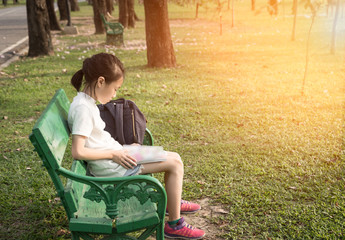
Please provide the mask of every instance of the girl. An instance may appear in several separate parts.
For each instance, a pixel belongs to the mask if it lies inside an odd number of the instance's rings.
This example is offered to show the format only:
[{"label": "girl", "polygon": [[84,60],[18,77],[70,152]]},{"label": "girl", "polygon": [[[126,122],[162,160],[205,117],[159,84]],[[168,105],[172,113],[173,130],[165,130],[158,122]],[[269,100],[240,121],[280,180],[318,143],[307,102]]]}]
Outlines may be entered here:
[{"label": "girl", "polygon": [[115,97],[124,80],[124,69],[123,65],[119,59],[113,55],[104,53],[100,53],[86,59],[83,63],[83,67],[73,75],[71,82],[78,92],[78,94],[73,100],[71,104],[68,116],[68,123],[72,133],[72,154],[73,158],[87,161],[92,175],[99,177],[114,177],[163,172],[165,173],[165,186],[168,200],[169,220],[165,225],[164,231],[167,238],[200,239],[205,235],[204,231],[193,227],[189,225],[180,217],[180,213],[190,213],[200,210],[200,205],[182,200],[181,201],[183,174],[184,173],[182,160],[177,153],[169,152],[166,153],[166,161],[137,165],[136,160],[128,154],[118,142],[113,139],[109,133],[104,130],[105,124],[100,115],[96,102],[104,104],[108,102]]}]

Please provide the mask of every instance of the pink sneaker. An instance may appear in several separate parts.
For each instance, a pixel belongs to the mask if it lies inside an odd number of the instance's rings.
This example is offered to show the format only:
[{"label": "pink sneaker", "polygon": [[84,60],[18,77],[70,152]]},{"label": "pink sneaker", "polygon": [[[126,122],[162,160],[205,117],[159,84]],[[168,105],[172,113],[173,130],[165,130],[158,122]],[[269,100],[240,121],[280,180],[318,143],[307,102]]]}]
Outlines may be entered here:
[{"label": "pink sneaker", "polygon": [[[181,200],[180,214],[181,213],[185,214],[190,213],[194,213],[202,208],[201,207],[199,204],[198,204],[183,200]],[[166,215],[169,215],[168,211],[168,207],[166,210]]]},{"label": "pink sneaker", "polygon": [[206,233],[202,230],[195,228],[192,226],[186,223],[183,217],[178,221],[177,226],[173,227],[171,227],[167,222],[165,225],[164,231],[165,237],[169,238],[188,239],[200,239],[204,237]]}]

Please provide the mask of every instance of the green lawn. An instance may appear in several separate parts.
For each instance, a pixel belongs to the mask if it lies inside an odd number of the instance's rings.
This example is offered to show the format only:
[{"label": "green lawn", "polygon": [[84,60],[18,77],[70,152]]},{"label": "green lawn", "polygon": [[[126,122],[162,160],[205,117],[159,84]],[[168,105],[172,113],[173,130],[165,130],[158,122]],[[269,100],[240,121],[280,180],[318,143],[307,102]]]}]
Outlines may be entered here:
[{"label": "green lawn", "polygon": [[[329,53],[333,17],[324,15],[325,9],[320,9],[311,33],[309,69],[303,97],[301,92],[306,56],[306,41],[311,19],[308,10],[299,7],[295,42],[290,41],[292,28],[291,1],[285,3],[285,9],[281,7],[277,18],[269,16],[265,8],[265,1],[257,1],[257,12],[250,12],[250,2],[235,1],[235,26],[231,27],[231,9],[222,12],[222,36],[220,32],[219,14],[214,13],[213,7],[199,9],[199,19],[194,19],[195,7],[169,6],[170,25],[178,66],[171,69],[147,69],[144,21],[137,22],[136,28],[125,31],[126,47],[120,49],[104,45],[106,35],[94,35],[91,7],[82,3],[81,12],[73,13],[73,22],[79,29],[81,34],[77,37],[54,34],[55,56],[21,59],[2,70],[0,77],[0,116],[1,120],[0,153],[0,206],[1,212],[0,239],[61,239],[70,238],[66,216],[55,195],[53,186],[28,138],[34,123],[56,90],[63,87],[71,101],[75,93],[69,82],[73,73],[79,69],[84,58],[103,51],[115,53],[124,63],[127,69],[126,79],[119,95],[134,100],[148,118],[148,126],[154,135],[156,145],[162,145],[166,149],[179,152],[185,164],[184,198],[190,200],[210,198],[213,204],[222,205],[228,214],[207,219],[219,229],[217,239],[341,239],[345,234],[345,96],[344,47],[345,31],[344,24],[339,24],[335,56]],[[144,20],[143,6],[137,5],[136,10],[139,17]]]},{"label": "green lawn", "polygon": [[5,6],[3,5],[3,1],[0,2],[0,9],[14,7],[24,5],[26,4],[26,0],[19,0],[18,3],[14,3],[13,1],[9,0],[7,0],[7,5]]}]

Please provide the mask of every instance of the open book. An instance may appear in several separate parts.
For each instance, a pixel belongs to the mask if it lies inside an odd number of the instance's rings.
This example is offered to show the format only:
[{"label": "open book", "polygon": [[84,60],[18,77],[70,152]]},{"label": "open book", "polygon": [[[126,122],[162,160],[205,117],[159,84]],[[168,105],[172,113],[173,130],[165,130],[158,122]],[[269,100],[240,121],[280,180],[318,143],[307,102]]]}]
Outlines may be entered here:
[{"label": "open book", "polygon": [[136,159],[138,164],[165,161],[166,159],[166,153],[161,146],[151,146],[131,145],[125,145],[123,146],[124,150],[128,150],[129,154],[130,155],[134,158]]}]

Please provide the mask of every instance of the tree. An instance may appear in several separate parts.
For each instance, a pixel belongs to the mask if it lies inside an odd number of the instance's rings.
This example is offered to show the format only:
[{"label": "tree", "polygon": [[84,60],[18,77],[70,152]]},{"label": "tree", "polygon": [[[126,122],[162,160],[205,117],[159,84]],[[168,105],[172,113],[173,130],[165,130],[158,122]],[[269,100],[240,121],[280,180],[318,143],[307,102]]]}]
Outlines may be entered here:
[{"label": "tree", "polygon": [[66,0],[57,0],[58,9],[59,9],[60,20],[68,20],[68,14],[67,10],[68,11],[67,7],[68,7],[66,3]]},{"label": "tree", "polygon": [[114,3],[114,0],[106,0],[106,8],[108,13],[111,14],[112,14],[112,13],[114,9],[114,5],[113,7]]},{"label": "tree", "polygon": [[270,15],[277,15],[278,13],[278,1],[276,0],[269,0],[268,3],[268,11]]},{"label": "tree", "polygon": [[102,14],[105,16],[107,15],[106,2],[105,0],[93,0],[93,5],[92,3],[93,8],[94,18],[95,30],[95,34],[102,34],[105,32],[105,28],[104,27],[101,19],[100,14]]},{"label": "tree", "polygon": [[61,28],[57,19],[54,8],[54,0],[46,0],[47,7],[48,11],[50,27],[50,30],[56,30],[60,31],[61,29]]},{"label": "tree", "polygon": [[70,0],[69,3],[70,1],[71,11],[75,12],[73,11],[80,11],[79,5],[78,4],[78,0]]},{"label": "tree", "polygon": [[171,38],[169,22],[168,17],[168,11],[167,0],[144,0],[145,18],[146,43],[147,45],[147,58],[149,67],[176,67],[176,60],[173,46]]},{"label": "tree", "polygon": [[255,0],[251,0],[251,10],[254,11],[255,11]]},{"label": "tree", "polygon": [[46,0],[26,0],[27,15],[28,27],[29,43],[29,47],[28,56],[33,57],[43,55],[49,55],[53,53],[53,48],[50,30],[49,20],[47,7]]},{"label": "tree", "polygon": [[294,16],[293,25],[291,40],[292,41],[296,40],[295,39],[295,32],[296,26],[297,14],[298,2],[297,0],[293,0],[293,6],[292,8]]},{"label": "tree", "polygon": [[306,62],[303,80],[301,93],[302,97],[304,95],[304,91],[307,74],[308,70],[309,62],[309,57],[310,39],[311,33],[315,18],[319,9],[321,5],[321,2],[316,2],[309,0],[307,0],[305,7],[306,8],[310,8],[312,15],[312,17],[310,27],[308,33],[306,48]]},{"label": "tree", "polygon": [[134,28],[135,26],[135,22],[137,19],[134,8],[134,0],[119,0],[118,5],[119,3],[119,22],[126,28]]},{"label": "tree", "polygon": [[336,32],[336,28],[339,12],[340,4],[340,0],[337,0],[336,5],[336,9],[333,23],[332,30],[332,34],[331,47],[331,51],[330,49],[331,54],[334,54],[335,52],[335,48]]}]

